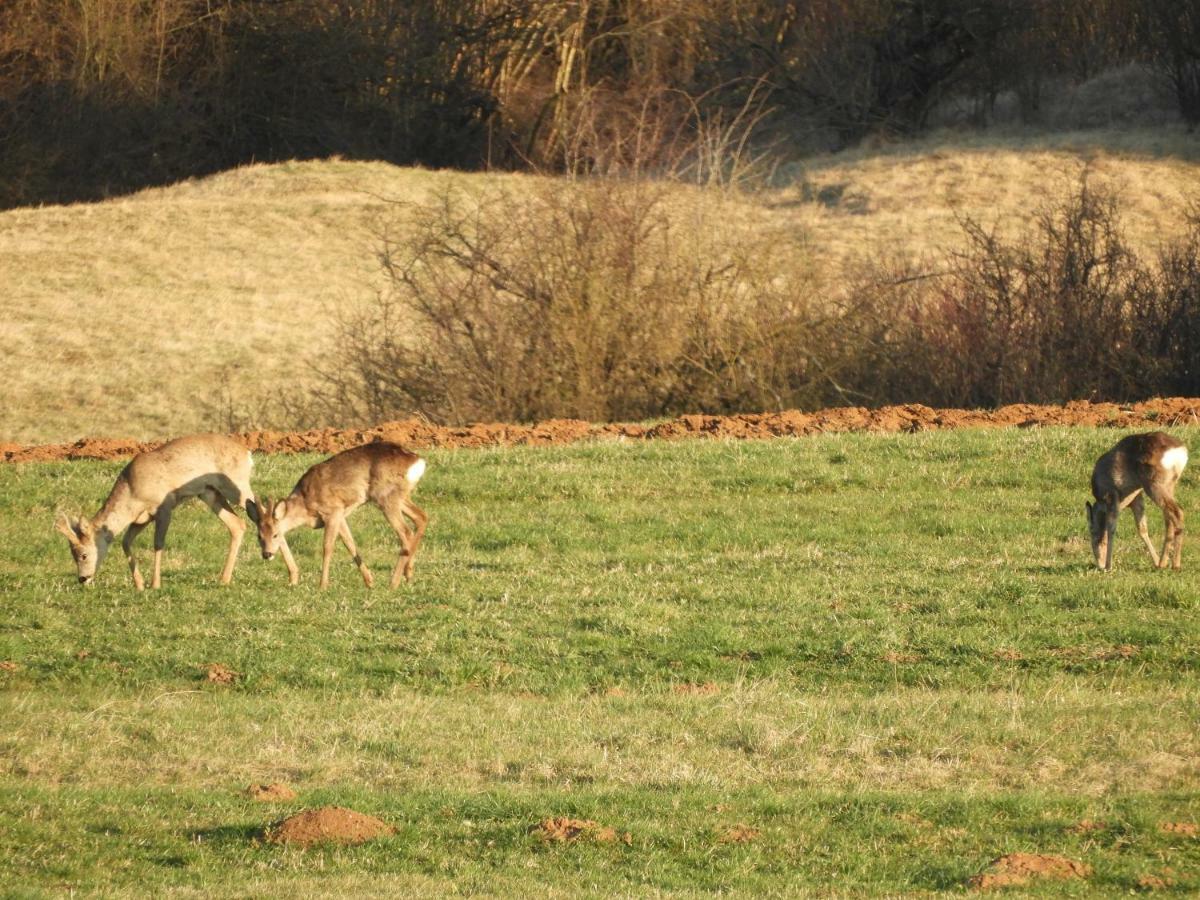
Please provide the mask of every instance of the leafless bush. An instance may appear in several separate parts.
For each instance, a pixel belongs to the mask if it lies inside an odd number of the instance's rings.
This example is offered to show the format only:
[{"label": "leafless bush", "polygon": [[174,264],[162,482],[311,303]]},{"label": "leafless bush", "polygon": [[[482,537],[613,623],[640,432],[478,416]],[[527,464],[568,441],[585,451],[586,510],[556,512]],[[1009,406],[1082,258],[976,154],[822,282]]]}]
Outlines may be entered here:
[{"label": "leafless bush", "polygon": [[1090,182],[1085,172],[1072,194],[1040,211],[1029,236],[1010,240],[970,219],[961,221],[967,247],[945,255],[935,274],[922,278],[914,271],[879,270],[857,287],[859,304],[869,304],[875,316],[890,314],[893,323],[880,340],[887,352],[869,352],[870,376],[860,364],[857,381],[878,401],[916,400],[937,405],[985,407],[1014,402],[1057,402],[1081,398],[1127,400],[1162,392],[1194,391],[1199,386],[1200,316],[1198,309],[1200,233],[1195,216],[1189,238],[1163,250],[1157,265],[1146,264],[1127,248],[1121,236],[1117,196]]},{"label": "leafless bush", "polygon": [[1136,258],[1121,238],[1118,198],[1083,175],[1073,192],[1042,210],[1026,236],[1009,239],[971,219],[961,220],[966,246],[944,255],[928,270],[878,261],[839,299],[816,297],[805,275],[805,254],[790,236],[768,233],[724,191],[692,191],[634,179],[529,180],[526,190],[492,189],[477,197],[458,190],[394,221],[416,223],[381,237],[388,290],[337,323],[336,352],[307,408],[308,420],[367,421],[417,414],[439,422],[577,417],[595,420],[628,420],[685,412],[725,413],[852,403],[924,402],[932,405],[986,407],[1015,402],[1059,402],[1080,398],[1127,400],[1165,392],[1200,392],[1200,214],[1183,242],[1166,247],[1153,265]]},{"label": "leafless bush", "polygon": [[382,236],[382,261],[390,289],[338,323],[338,359],[324,370],[321,397],[332,415],[368,420],[417,413],[443,423],[493,419],[517,421],[567,416],[601,420],[641,418],[684,411],[776,408],[812,401],[813,373],[810,362],[826,325],[808,300],[802,255],[794,239],[738,225],[736,204],[697,192],[682,200],[678,189],[640,180],[529,181],[527,190],[492,189],[480,197],[449,190],[436,205],[417,210],[412,228]]}]

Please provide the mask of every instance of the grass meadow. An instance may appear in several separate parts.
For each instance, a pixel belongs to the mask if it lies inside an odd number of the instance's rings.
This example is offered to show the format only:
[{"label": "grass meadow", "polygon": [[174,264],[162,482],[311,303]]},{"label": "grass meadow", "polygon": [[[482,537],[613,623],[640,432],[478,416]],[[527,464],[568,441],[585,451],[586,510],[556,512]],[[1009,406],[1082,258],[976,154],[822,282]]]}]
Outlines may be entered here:
[{"label": "grass meadow", "polygon": [[[0,409],[0,441],[31,443],[70,441],[85,436],[147,438],[193,431],[296,426],[275,408],[281,398],[299,401],[316,381],[311,364],[329,356],[335,311],[369,301],[383,285],[378,259],[381,222],[400,229],[413,218],[410,206],[432,203],[451,183],[470,193],[503,187],[519,193],[537,180],[534,176],[502,173],[470,175],[334,159],[251,166],[99,203],[0,211],[0,377],[6,388]],[[1094,180],[1118,191],[1130,248],[1151,259],[1160,244],[1180,234],[1199,179],[1200,142],[1178,126],[1067,132],[939,132],[921,139],[806,158],[779,167],[771,187],[751,193],[703,197],[704,191],[679,186],[673,198],[681,211],[717,201],[703,213],[707,227],[800,236],[809,256],[795,265],[811,271],[815,296],[835,297],[863,258],[927,259],[936,270],[940,251],[962,244],[961,217],[972,217],[1009,235],[1028,228],[1043,201],[1072,191],[1085,165]]]},{"label": "grass meadow", "polygon": [[[1112,575],[1092,570],[1082,510],[1092,460],[1118,438],[1114,430],[1031,429],[817,437],[763,442],[602,443],[538,449],[435,451],[416,498],[433,517],[410,587],[367,591],[340,545],[330,591],[316,590],[320,532],[293,533],[303,583],[289,590],[281,561],[263,562],[247,543],[231,587],[216,585],[227,533],[199,503],[180,508],[170,531],[163,590],[134,593],[117,547],[91,590],[78,587],[64,541],[51,528],[55,508],[96,510],[120,463],[11,464],[0,471],[0,891],[12,896],[611,895],[954,895],[993,858],[1015,851],[1061,854],[1094,867],[1089,880],[1023,888],[1055,896],[1124,895],[1153,884],[1181,894],[1200,891],[1200,738],[1200,543],[1185,542],[1183,572],[1155,572],[1125,517]],[[396,835],[363,846],[302,850],[261,843],[259,830],[296,810],[328,804],[352,807],[396,825]],[[629,839],[548,844],[531,829],[551,815],[592,819]],[[351,519],[361,550],[379,575],[390,569],[395,542],[373,508]],[[275,495],[289,488],[313,457],[258,457],[255,489]],[[286,781],[299,799],[267,805],[244,795],[251,782]],[[231,686],[204,679],[212,662],[240,673]],[[1192,474],[1185,473],[1178,499],[1196,517]],[[1151,533],[1161,539],[1161,515],[1151,509]],[[1196,447],[1198,428],[1174,431]]]}]

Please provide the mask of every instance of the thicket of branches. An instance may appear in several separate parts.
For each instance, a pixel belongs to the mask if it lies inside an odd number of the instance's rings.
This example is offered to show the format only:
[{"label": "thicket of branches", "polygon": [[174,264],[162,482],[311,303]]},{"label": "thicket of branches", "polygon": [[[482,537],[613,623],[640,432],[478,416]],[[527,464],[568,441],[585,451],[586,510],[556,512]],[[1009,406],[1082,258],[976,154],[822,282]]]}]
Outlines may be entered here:
[{"label": "thicket of branches", "polygon": [[[630,159],[653,162],[652,134],[668,144],[697,123],[742,111],[752,90],[764,95],[787,122],[837,146],[878,130],[907,132],[923,127],[936,103],[950,95],[973,99],[983,120],[997,95],[1015,91],[1026,114],[1035,117],[1048,79],[1083,79],[1122,62],[1146,63],[1170,85],[1187,122],[1200,122],[1200,14],[1193,0],[564,0],[71,0],[8,0],[0,5],[0,205],[90,197],[248,162],[335,154],[441,166],[490,166],[613,171]],[[643,143],[628,146],[631,130]]]},{"label": "thicket of branches", "polygon": [[[495,187],[481,198],[448,192],[437,203],[397,217],[404,230],[385,237],[381,256],[391,289],[342,320],[307,417],[315,421],[370,422],[418,414],[439,422],[524,421],[556,417],[625,421],[686,412],[720,413],[906,402],[985,408],[1013,402],[1062,402],[1078,398],[1133,400],[1157,394],[1200,394],[1200,209],[1195,209],[1184,237],[1150,260],[1137,257],[1122,240],[1118,197],[1085,177],[1074,188],[1046,206],[1019,238],[1005,238],[971,220],[961,221],[965,243],[922,269],[874,264],[840,297],[820,297],[803,275],[803,248],[796,236],[740,226],[736,208],[689,210],[651,181],[600,179],[561,181],[518,193]],[[731,202],[705,191],[701,203]]]}]

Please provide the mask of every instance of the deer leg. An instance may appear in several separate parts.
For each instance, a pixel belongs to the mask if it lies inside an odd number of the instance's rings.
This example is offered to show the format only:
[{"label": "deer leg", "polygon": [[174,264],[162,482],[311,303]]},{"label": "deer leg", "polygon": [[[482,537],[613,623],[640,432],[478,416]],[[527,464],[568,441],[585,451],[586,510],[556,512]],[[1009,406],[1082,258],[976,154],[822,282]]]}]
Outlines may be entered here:
[{"label": "deer leg", "polygon": [[[1183,534],[1183,513],[1181,507],[1171,498],[1166,498],[1164,505],[1164,516],[1171,521],[1172,547],[1172,557],[1171,562],[1172,568],[1177,570],[1181,568],[1181,553]],[[1165,568],[1167,564],[1166,550],[1161,564]]]},{"label": "deer leg", "polygon": [[398,586],[402,577],[411,578],[411,560],[414,549],[414,539],[404,518],[403,510],[404,506],[404,500],[392,496],[385,502],[379,504],[387,521],[396,533],[400,541],[401,549],[390,579],[390,586],[393,590]]},{"label": "deer leg", "polygon": [[[392,588],[397,587],[401,578],[411,582],[416,552],[422,540],[428,521],[428,515],[406,496],[401,495],[390,500],[381,506],[387,519],[401,540],[402,553],[393,572],[391,583]],[[415,524],[415,531],[410,531],[405,520],[405,515]]]},{"label": "deer leg", "polygon": [[1175,545],[1173,561],[1173,568],[1177,570],[1181,569],[1181,555],[1184,530],[1183,524],[1184,520],[1184,516],[1181,508],[1176,505],[1177,517],[1176,526]]},{"label": "deer leg", "polygon": [[140,591],[144,590],[144,580],[139,570],[136,558],[133,551],[133,543],[149,523],[132,524],[127,528],[122,540],[122,547],[127,559],[134,584],[136,590]]},{"label": "deer leg", "polygon": [[169,526],[173,509],[172,505],[165,503],[156,512],[154,520],[155,524],[153,570],[151,587],[156,589],[161,587],[161,565],[167,531]]},{"label": "deer leg", "polygon": [[218,517],[230,532],[230,543],[225,563],[221,573],[220,584],[230,584],[237,557],[246,527],[228,502],[219,492],[209,490],[202,493],[202,499]]},{"label": "deer leg", "polygon": [[325,518],[324,525],[323,552],[322,567],[319,585],[322,589],[329,587],[329,570],[335,542],[338,536],[344,517],[339,514]]},{"label": "deer leg", "polygon": [[1106,504],[1106,540],[1104,570],[1111,571],[1114,553],[1116,530],[1119,511],[1119,501],[1115,495],[1110,495]]},{"label": "deer leg", "polygon": [[1162,553],[1158,565],[1161,569],[1171,565],[1176,569],[1180,568],[1183,516],[1182,510],[1174,499],[1172,486],[1164,486],[1160,483],[1151,485],[1148,492],[1152,501],[1159,505],[1163,512],[1165,527],[1165,535]]},{"label": "deer leg", "polygon": [[352,559],[357,566],[368,588],[373,587],[373,576],[361,557],[349,528],[347,519],[342,517],[338,533]]},{"label": "deer leg", "polygon": [[1148,531],[1146,520],[1144,498],[1142,494],[1138,494],[1130,505],[1139,535],[1146,547],[1156,567],[1159,563],[1159,554],[1155,548]]},{"label": "deer leg", "polygon": [[288,572],[289,578],[289,585],[294,586],[299,583],[299,570],[285,537],[281,535],[280,537],[279,550]]},{"label": "deer leg", "polygon": [[415,555],[424,535],[428,521],[428,515],[407,497],[403,501],[403,510],[414,523],[416,527],[413,538],[408,549],[407,559],[404,570],[404,576],[406,580],[411,581]]}]

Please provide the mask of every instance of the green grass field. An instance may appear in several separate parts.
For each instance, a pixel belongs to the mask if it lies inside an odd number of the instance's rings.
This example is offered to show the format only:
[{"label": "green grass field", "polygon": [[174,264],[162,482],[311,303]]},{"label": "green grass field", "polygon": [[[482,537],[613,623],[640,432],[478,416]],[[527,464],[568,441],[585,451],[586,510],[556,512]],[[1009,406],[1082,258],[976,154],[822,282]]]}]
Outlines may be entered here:
[{"label": "green grass field", "polygon": [[[1200,541],[1185,542],[1183,572],[1154,572],[1125,517],[1111,576],[1092,571],[1082,509],[1092,461],[1119,436],[1110,430],[1035,429],[833,436],[791,441],[595,444],[560,448],[433,452],[417,498],[433,518],[412,586],[367,592],[341,546],[329,592],[316,590],[320,533],[294,533],[302,585],[289,590],[280,560],[265,564],[247,542],[231,588],[216,585],[226,532],[199,503],[180,509],[171,531],[162,591],[134,593],[117,546],[92,590],[78,587],[64,541],[51,529],[55,507],[95,512],[121,464],[49,464],[0,467],[0,836],[0,893],[211,896],[414,895],[954,895],[995,856],[1018,851],[1060,854],[1093,866],[1089,880],[1027,888],[1033,895],[1129,894],[1151,875],[1175,893],[1200,891],[1200,838],[1162,825],[1200,823]],[[304,807],[346,805],[396,825],[396,835],[364,846],[302,850],[259,842],[262,827]],[[551,815],[594,819],[630,840],[547,844],[530,829]],[[379,575],[389,571],[396,543],[375,509],[352,519],[359,545]],[[314,458],[258,458],[256,490],[278,495]],[[243,794],[251,782],[286,781],[301,795],[292,803],[260,804]],[[231,687],[205,681],[210,662],[242,674]],[[1196,522],[1200,516],[1187,472],[1178,497]],[[753,829],[746,843],[723,839],[737,825]],[[1151,533],[1161,538],[1161,515],[1151,509]],[[1200,429],[1174,431],[1197,447]]]}]

